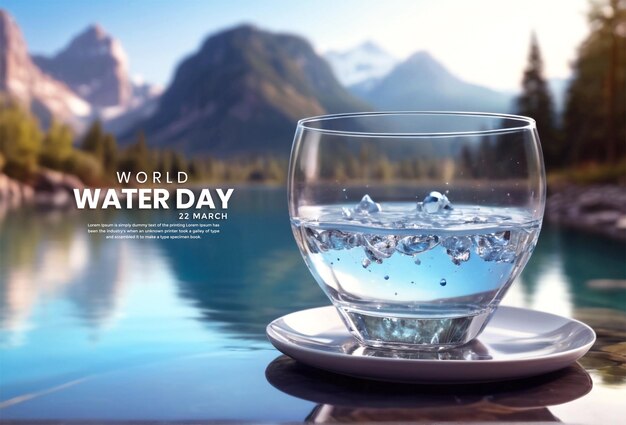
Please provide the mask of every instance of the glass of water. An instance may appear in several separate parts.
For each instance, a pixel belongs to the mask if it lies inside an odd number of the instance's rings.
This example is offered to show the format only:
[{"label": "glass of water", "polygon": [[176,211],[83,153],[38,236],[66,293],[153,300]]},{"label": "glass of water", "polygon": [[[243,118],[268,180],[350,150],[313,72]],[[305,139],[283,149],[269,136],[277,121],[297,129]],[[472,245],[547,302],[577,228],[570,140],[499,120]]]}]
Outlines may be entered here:
[{"label": "glass of water", "polygon": [[434,112],[391,112],[331,115],[303,119],[298,123],[292,150],[288,176],[289,208],[292,230],[305,262],[318,283],[337,309],[350,332],[365,346],[407,349],[445,349],[465,344],[480,334],[511,284],[526,264],[535,246],[541,226],[545,202],[545,174],[540,145],[534,120],[520,116],[480,113]]}]

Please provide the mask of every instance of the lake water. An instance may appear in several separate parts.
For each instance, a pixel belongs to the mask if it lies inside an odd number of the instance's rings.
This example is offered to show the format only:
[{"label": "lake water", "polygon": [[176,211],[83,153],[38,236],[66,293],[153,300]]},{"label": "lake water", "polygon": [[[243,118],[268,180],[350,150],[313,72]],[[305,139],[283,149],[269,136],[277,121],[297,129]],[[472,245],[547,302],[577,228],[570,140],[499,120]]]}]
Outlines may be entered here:
[{"label": "lake water", "polygon": [[[505,298],[505,304],[528,307],[586,320],[598,331],[599,345],[580,364],[558,374],[507,386],[480,386],[424,391],[424,386],[373,385],[304,368],[283,357],[265,340],[264,327],[274,318],[299,309],[329,304],[301,260],[289,226],[284,189],[238,189],[231,199],[228,220],[221,222],[221,234],[194,241],[106,240],[86,233],[88,222],[154,222],[175,220],[174,213],[144,211],[122,212],[39,212],[27,210],[0,211],[0,419],[5,420],[200,420],[237,421],[370,420],[417,419],[421,418],[501,420],[505,419],[608,423],[621,411],[626,390],[626,291],[622,289],[594,289],[592,281],[600,279],[626,279],[626,244],[545,226],[531,261]],[[498,413],[484,407],[485,400],[499,405]],[[506,404],[506,400],[527,400],[527,405]],[[544,394],[560,395],[549,403]]]}]

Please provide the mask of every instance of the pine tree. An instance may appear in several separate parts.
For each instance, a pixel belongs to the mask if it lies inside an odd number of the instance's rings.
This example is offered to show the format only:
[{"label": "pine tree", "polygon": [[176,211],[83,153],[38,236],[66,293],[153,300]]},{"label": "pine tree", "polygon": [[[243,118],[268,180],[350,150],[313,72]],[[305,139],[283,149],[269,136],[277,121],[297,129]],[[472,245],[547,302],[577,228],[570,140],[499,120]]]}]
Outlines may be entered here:
[{"label": "pine tree", "polygon": [[66,125],[53,120],[49,128],[44,137],[40,154],[40,161],[42,165],[55,169],[63,169],[65,161],[72,154],[73,148],[73,134],[71,128]]},{"label": "pine tree", "polygon": [[543,62],[539,46],[536,35],[533,33],[531,37],[530,49],[529,53],[527,66],[524,72],[522,83],[522,93],[517,100],[517,113],[535,119],[544,154],[546,165],[548,169],[562,165],[562,152],[558,142],[554,124],[554,119],[553,104],[551,95],[543,74]]},{"label": "pine tree", "polygon": [[171,167],[172,160],[171,156],[171,151],[166,150],[164,151],[157,151],[157,156],[155,164],[155,171],[159,171],[163,175],[170,171]]},{"label": "pine tree", "polygon": [[568,90],[564,120],[566,139],[568,143],[571,161],[578,164],[589,161],[602,161],[609,162],[618,160],[626,154],[626,61],[626,34],[623,29],[626,25],[626,1],[606,0],[594,4],[589,14],[592,31],[579,48],[578,57],[574,64],[574,78]]},{"label": "pine tree", "polygon": [[5,163],[3,172],[12,177],[21,180],[26,180],[30,178],[37,169],[39,152],[40,152],[42,136],[37,120],[27,111],[19,105],[10,101],[6,102],[0,100],[0,153],[4,158]]},{"label": "pine tree", "polygon": [[111,134],[105,134],[103,141],[102,164],[104,169],[109,173],[114,173],[117,163],[117,158],[118,154],[117,149],[117,143],[115,137]]},{"label": "pine tree", "polygon": [[183,155],[178,152],[173,152],[172,154],[171,161],[170,172],[173,178],[178,175],[179,172],[187,172],[187,162],[183,156]]},{"label": "pine tree", "polygon": [[135,143],[128,147],[118,164],[119,169],[135,173],[142,172],[151,173],[154,169],[154,165],[152,161],[152,156],[147,144],[144,132],[140,131],[137,135],[137,138]]},{"label": "pine tree", "polygon": [[85,151],[90,153],[100,160],[103,158],[104,152],[104,139],[105,135],[100,120],[94,121],[85,135],[81,144],[81,148]]}]

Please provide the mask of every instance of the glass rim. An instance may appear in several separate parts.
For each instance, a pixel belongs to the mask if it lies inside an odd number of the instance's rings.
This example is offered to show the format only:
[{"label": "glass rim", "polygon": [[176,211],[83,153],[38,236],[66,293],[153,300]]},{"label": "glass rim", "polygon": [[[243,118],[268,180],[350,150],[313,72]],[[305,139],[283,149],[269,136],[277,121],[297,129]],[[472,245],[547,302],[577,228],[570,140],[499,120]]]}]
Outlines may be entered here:
[{"label": "glass rim", "polygon": [[[456,111],[375,111],[371,112],[360,112],[329,114],[314,116],[301,119],[297,122],[297,128],[319,133],[346,136],[371,137],[405,137],[409,138],[471,136],[510,133],[525,130],[531,130],[536,129],[536,122],[533,118],[520,115],[499,113]],[[520,122],[520,126],[516,127],[499,128],[480,130],[428,132],[395,132],[391,131],[387,132],[374,132],[347,130],[338,130],[319,128],[308,126],[309,123],[337,120],[348,118],[378,117],[393,116],[408,116],[460,116],[480,118],[495,118],[511,120]]]}]

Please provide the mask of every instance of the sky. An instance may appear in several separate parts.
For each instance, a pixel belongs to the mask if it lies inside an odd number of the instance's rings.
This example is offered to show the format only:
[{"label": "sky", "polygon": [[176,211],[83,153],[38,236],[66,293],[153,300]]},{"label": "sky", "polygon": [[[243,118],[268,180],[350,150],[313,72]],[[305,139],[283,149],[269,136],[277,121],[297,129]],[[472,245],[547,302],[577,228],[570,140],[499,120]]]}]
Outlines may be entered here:
[{"label": "sky", "polygon": [[121,42],[129,57],[131,73],[153,83],[168,85],[179,62],[197,50],[206,37],[220,30],[246,22],[271,31],[299,34],[310,40],[317,52],[348,49],[369,39],[401,60],[420,50],[427,50],[453,73],[467,81],[506,91],[518,91],[532,31],[536,32],[544,59],[547,78],[567,78],[578,46],[588,33],[586,18],[589,0],[342,0],[263,0],[177,0],[54,0],[0,0],[0,7],[9,11],[17,21],[32,53],[52,54],[63,48],[71,38],[93,23],[97,23]]}]

